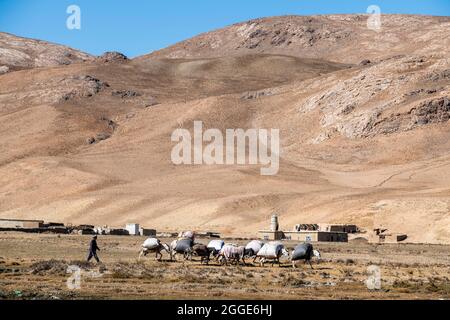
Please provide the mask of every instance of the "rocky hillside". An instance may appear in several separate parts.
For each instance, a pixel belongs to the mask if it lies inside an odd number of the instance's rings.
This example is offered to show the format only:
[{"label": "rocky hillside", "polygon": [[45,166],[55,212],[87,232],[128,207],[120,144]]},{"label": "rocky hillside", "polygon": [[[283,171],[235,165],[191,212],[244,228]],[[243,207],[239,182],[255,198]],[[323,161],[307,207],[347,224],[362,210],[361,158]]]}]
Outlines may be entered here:
[{"label": "rocky hillside", "polygon": [[152,53],[149,57],[186,58],[226,56],[253,53],[272,53],[289,55],[299,57],[319,58],[332,61],[357,64],[366,59],[382,59],[401,54],[419,54],[448,53],[450,49],[441,42],[449,43],[447,30],[450,25],[450,17],[411,16],[399,15],[382,15],[382,29],[378,32],[368,29],[367,24],[368,15],[329,15],[327,16],[287,16],[258,19],[236,24],[226,28],[205,33],[156,52]]},{"label": "rocky hillside", "polygon": [[93,57],[85,53],[64,46],[48,43],[48,42],[18,37],[10,34],[0,32],[0,74],[5,73],[9,71],[25,69],[37,67],[45,67],[59,65],[67,65],[73,63],[93,60]]}]

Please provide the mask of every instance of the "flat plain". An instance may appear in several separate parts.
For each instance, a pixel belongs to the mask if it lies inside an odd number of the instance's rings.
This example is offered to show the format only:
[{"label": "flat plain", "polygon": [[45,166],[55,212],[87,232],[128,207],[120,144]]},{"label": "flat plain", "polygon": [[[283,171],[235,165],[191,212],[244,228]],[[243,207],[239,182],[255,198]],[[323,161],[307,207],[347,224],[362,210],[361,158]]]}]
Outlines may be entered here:
[{"label": "flat plain", "polygon": [[[99,255],[103,263],[99,265],[84,263],[90,238],[86,236],[27,235],[16,233],[0,233],[0,298],[5,299],[225,299],[450,299],[450,247],[446,245],[400,244],[369,244],[365,242],[354,241],[347,243],[319,243],[314,246],[322,252],[321,263],[313,262],[314,269],[301,263],[294,270],[288,261],[282,261],[280,266],[267,264],[263,267],[248,261],[246,266],[220,266],[214,260],[208,265],[201,265],[199,259],[172,262],[166,254],[162,262],[158,262],[150,255],[138,262],[138,253],[144,238],[136,237],[102,236],[98,240],[101,250]],[[368,269],[372,265],[379,266],[381,273],[381,290],[368,290],[366,283],[371,273]],[[66,272],[71,264],[81,267],[80,290],[70,290],[66,281],[75,274]],[[230,242],[245,244],[245,240],[229,239]],[[294,247],[294,242],[286,242],[287,247]],[[208,239],[198,239],[199,242],[208,243]],[[168,242],[172,239],[162,239]]]}]

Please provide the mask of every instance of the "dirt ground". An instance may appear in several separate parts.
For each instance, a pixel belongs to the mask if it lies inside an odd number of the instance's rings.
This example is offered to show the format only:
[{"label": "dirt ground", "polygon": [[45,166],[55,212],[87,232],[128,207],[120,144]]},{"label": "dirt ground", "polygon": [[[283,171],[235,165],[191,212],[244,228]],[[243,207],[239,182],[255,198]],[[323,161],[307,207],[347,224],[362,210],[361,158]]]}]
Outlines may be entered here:
[{"label": "dirt ground", "polygon": [[[142,261],[137,260],[139,248],[145,238],[108,236],[99,237],[100,255],[103,264],[86,264],[84,260],[90,236],[43,235],[12,233],[0,233],[0,299],[213,299],[450,299],[450,246],[439,245],[395,244],[374,245],[363,242],[335,243],[319,243],[314,246],[322,252],[321,263],[314,262],[314,268],[301,264],[294,270],[286,260],[280,265],[262,267],[249,263],[245,266],[219,266],[214,260],[208,266],[200,264],[199,260],[171,262],[165,254],[163,262],[156,262],[153,256],[147,257]],[[368,267],[372,265],[379,266],[381,273],[381,290],[369,290],[366,284],[369,274]],[[68,282],[74,286],[75,273],[69,273],[68,268],[72,265],[79,266],[81,275],[79,289],[69,289]],[[287,242],[289,248],[296,244]],[[207,238],[198,241],[208,243]],[[236,244],[246,240],[234,240]]]}]

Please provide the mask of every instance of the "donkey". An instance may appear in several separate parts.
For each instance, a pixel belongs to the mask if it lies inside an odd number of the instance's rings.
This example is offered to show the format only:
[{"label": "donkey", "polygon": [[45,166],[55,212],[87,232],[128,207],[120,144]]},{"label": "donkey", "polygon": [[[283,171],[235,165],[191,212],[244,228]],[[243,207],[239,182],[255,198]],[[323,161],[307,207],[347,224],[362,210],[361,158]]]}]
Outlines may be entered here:
[{"label": "donkey", "polygon": [[264,244],[257,254],[258,259],[259,257],[259,262],[261,267],[264,267],[265,262],[270,261],[272,262],[272,267],[276,262],[279,266],[280,264],[280,257],[283,256],[287,258],[289,257],[289,253],[281,243],[275,242],[269,242],[271,243]]},{"label": "donkey", "polygon": [[253,240],[247,244],[245,248],[245,257],[248,258],[253,258],[253,262],[254,264],[257,258],[257,254],[261,249],[264,245],[264,242],[263,242],[259,240]]},{"label": "donkey", "polygon": [[221,250],[218,256],[218,260],[220,264],[225,265],[229,264],[227,263],[229,262],[238,264],[242,260],[243,265],[246,265],[245,258],[245,247],[241,246],[229,245],[225,245]]},{"label": "donkey", "polygon": [[295,248],[292,252],[291,259],[293,268],[296,268],[296,263],[301,260],[305,260],[305,264],[308,262],[312,270],[313,269],[314,269],[311,263],[312,258],[315,257],[319,260],[321,259],[321,255],[319,251],[314,249],[312,244],[308,243],[304,243],[297,246]]},{"label": "donkey", "polygon": [[193,251],[192,252],[193,244],[193,240],[191,239],[185,238],[187,239],[180,239],[172,241],[171,245],[170,246],[173,253],[173,259],[177,260],[176,259],[177,254],[183,254],[184,260],[191,260]]},{"label": "donkey", "polygon": [[154,252],[155,254],[155,258],[157,261],[161,261],[163,256],[161,251],[166,251],[169,255],[170,256],[170,260],[172,260],[172,251],[169,245],[165,243],[161,243],[159,240],[155,239],[149,239],[152,240],[156,240],[154,246],[150,247],[149,248],[145,247],[145,241],[144,243],[141,250],[139,254],[138,260],[140,260],[142,256],[147,256],[147,254]]},{"label": "donkey", "polygon": [[201,258],[201,264],[205,263],[208,264],[209,264],[210,258],[211,253],[213,249],[208,248],[207,246],[203,244],[197,243],[192,247],[192,254],[193,256],[197,256]]},{"label": "donkey", "polygon": [[218,239],[213,239],[215,240],[211,240],[207,246],[208,248],[211,252],[213,257],[216,258],[217,258],[221,250],[225,244],[226,243],[222,240]]}]

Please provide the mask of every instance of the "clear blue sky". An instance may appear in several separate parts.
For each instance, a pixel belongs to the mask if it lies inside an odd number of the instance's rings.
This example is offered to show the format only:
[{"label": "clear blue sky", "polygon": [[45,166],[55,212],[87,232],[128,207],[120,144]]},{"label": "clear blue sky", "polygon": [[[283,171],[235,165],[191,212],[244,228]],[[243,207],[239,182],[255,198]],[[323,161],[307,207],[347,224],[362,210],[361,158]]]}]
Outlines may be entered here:
[{"label": "clear blue sky", "polygon": [[[291,14],[300,15],[343,13],[365,13],[368,5],[378,5],[383,13],[419,14],[450,16],[450,0],[288,0],[126,0],[0,0],[0,31],[12,33],[17,35],[45,40],[70,46],[94,54],[100,54],[106,51],[117,50],[132,57],[156,50],[206,31],[219,28],[234,23],[260,17]],[[73,4],[81,7],[81,30],[70,30],[66,29],[67,7]]]}]

